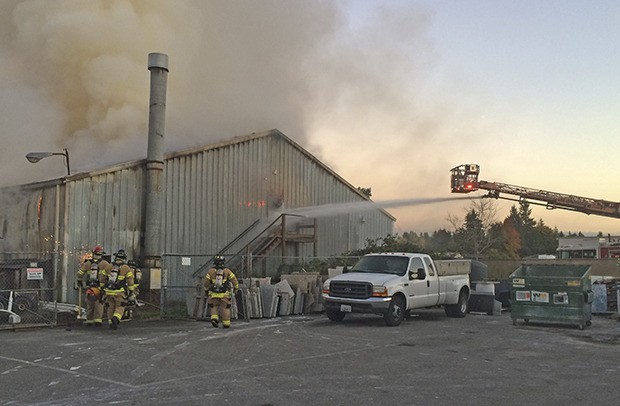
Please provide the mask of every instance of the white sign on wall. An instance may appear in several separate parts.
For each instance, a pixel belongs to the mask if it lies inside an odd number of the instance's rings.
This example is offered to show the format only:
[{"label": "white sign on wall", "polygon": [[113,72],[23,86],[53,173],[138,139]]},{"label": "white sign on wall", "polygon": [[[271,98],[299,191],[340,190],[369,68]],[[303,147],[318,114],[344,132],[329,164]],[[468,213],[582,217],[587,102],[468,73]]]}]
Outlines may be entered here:
[{"label": "white sign on wall", "polygon": [[27,280],[43,280],[43,268],[27,268]]}]

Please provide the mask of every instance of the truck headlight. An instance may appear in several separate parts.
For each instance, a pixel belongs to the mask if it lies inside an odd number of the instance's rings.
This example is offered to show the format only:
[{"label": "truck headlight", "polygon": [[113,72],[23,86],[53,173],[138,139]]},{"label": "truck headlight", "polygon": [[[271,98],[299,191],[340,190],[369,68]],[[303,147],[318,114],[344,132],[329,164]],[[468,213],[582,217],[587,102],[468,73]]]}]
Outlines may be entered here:
[{"label": "truck headlight", "polygon": [[322,293],[327,294],[331,293],[330,292],[330,281],[328,280],[324,282],[322,289]]},{"label": "truck headlight", "polygon": [[383,286],[381,286],[373,285],[373,291],[372,296],[375,297],[387,297],[388,295],[387,288]]}]

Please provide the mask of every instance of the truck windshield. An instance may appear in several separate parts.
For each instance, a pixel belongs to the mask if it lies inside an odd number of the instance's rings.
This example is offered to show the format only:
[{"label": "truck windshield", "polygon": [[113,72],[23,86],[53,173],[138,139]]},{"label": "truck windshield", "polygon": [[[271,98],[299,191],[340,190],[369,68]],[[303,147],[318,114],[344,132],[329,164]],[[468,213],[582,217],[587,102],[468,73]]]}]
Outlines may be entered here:
[{"label": "truck windshield", "polygon": [[381,273],[398,275],[403,276],[406,274],[408,268],[409,258],[407,257],[383,256],[378,255],[376,256],[367,256],[363,257],[351,268],[349,272]]}]

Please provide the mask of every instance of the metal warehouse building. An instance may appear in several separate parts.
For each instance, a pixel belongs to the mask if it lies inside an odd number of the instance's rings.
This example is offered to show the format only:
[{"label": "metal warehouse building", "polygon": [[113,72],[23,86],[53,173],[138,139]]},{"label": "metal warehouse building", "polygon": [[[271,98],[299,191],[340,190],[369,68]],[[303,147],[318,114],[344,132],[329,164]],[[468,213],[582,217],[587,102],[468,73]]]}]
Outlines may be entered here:
[{"label": "metal warehouse building", "polygon": [[[165,155],[161,196],[161,251],[163,272],[147,272],[146,276],[162,277],[168,285],[186,285],[215,254],[222,253],[228,257],[231,268],[260,275],[274,275],[284,263],[294,263],[300,259],[332,256],[363,247],[367,240],[385,236],[393,232],[394,217],[380,208],[330,212],[327,205],[368,201],[367,197],[316,158],[278,130],[234,138],[229,141]],[[72,289],[80,257],[95,244],[102,244],[109,254],[123,247],[130,257],[141,261],[144,256],[146,159],[48,181],[1,189],[0,197],[1,252],[4,260],[15,258],[51,258],[54,278],[46,278],[45,287],[58,286],[59,300],[74,302],[76,293]],[[3,281],[0,290],[30,287],[10,278]],[[317,207],[303,216],[295,213],[301,207]]]},{"label": "metal warehouse building", "polygon": [[95,245],[102,245],[109,254],[123,248],[140,265],[146,277],[141,286],[170,296],[173,301],[183,301],[187,291],[206,270],[213,256],[219,254],[228,257],[227,266],[242,276],[273,276],[309,260],[337,255],[362,247],[368,239],[375,239],[392,233],[395,218],[385,211],[370,204],[352,211],[351,204],[368,202],[368,198],[309,153],[278,130],[236,138],[229,141],[164,155],[163,148],[168,60],[166,54],[150,53],[147,66],[151,74],[151,86],[147,159],[48,181],[0,189],[0,307],[16,292],[24,307],[29,302],[33,307],[40,299],[76,303],[77,291],[72,289],[81,258]]}]

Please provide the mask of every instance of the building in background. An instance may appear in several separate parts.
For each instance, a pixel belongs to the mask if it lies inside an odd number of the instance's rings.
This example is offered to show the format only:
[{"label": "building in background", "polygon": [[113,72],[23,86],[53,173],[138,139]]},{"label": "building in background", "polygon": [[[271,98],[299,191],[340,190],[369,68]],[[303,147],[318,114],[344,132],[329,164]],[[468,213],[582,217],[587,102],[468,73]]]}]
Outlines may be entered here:
[{"label": "building in background", "polygon": [[620,258],[620,236],[609,236],[605,237],[560,237],[558,240],[557,259],[581,259],[579,258],[595,259]]}]

